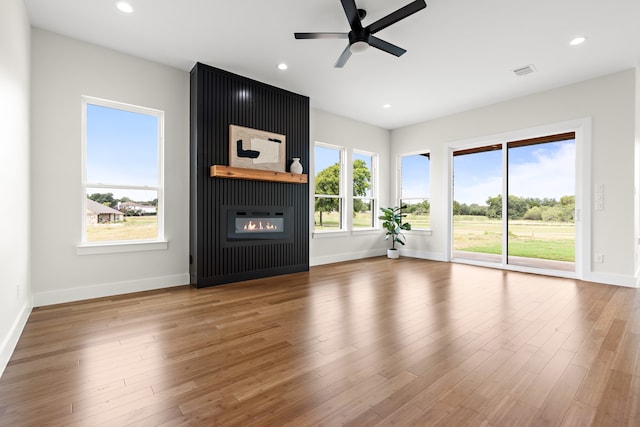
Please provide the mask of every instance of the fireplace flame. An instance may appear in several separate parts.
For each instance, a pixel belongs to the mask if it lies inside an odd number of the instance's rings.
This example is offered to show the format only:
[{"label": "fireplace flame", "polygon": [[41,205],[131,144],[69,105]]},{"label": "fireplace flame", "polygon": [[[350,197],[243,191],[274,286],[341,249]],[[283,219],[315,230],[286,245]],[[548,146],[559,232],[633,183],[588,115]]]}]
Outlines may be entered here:
[{"label": "fireplace flame", "polygon": [[249,222],[244,225],[243,229],[249,231],[272,230],[277,230],[277,226],[273,224],[272,224],[268,221],[263,222],[262,220],[255,222],[251,220]]}]

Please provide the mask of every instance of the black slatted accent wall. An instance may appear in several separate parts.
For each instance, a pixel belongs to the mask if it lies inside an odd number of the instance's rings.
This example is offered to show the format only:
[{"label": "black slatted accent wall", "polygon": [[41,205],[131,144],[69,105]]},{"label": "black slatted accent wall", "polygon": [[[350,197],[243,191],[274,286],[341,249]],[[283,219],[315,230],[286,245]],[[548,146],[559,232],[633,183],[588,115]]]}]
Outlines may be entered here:
[{"label": "black slatted accent wall", "polygon": [[[191,171],[190,220],[191,284],[197,288],[262,277],[309,270],[309,184],[299,184],[212,178],[209,174],[210,165],[228,165],[229,153],[229,125],[232,124],[286,135],[287,171],[292,157],[300,157],[306,174],[309,169],[309,98],[300,95],[199,63],[191,70]],[[293,206],[293,239],[289,242],[250,241],[225,244],[226,232],[225,206]]]}]

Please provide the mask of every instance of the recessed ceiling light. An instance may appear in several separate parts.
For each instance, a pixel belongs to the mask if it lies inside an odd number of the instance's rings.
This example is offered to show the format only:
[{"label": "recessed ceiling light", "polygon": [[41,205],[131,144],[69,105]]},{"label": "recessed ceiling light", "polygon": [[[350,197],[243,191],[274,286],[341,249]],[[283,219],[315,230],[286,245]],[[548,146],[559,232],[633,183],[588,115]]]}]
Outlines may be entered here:
[{"label": "recessed ceiling light", "polygon": [[585,42],[586,41],[586,37],[581,36],[575,38],[570,41],[570,45],[573,46],[579,45]]},{"label": "recessed ceiling light", "polygon": [[281,70],[286,70],[288,69],[288,65],[284,63],[279,63],[277,66],[278,69]]},{"label": "recessed ceiling light", "polygon": [[383,108],[387,109],[391,108],[391,104],[385,104],[384,103]]},{"label": "recessed ceiling light", "polygon": [[121,12],[128,13],[128,14],[133,12],[134,10],[131,4],[125,1],[116,1],[115,5]]}]

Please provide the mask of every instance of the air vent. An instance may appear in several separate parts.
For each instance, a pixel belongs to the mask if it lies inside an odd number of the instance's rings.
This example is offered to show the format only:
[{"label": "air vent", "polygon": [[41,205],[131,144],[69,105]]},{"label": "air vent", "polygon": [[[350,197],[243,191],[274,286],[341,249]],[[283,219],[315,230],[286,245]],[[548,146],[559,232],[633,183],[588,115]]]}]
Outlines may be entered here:
[{"label": "air vent", "polygon": [[513,71],[515,75],[520,76],[530,74],[536,71],[535,67],[530,64],[525,66],[514,69]]}]

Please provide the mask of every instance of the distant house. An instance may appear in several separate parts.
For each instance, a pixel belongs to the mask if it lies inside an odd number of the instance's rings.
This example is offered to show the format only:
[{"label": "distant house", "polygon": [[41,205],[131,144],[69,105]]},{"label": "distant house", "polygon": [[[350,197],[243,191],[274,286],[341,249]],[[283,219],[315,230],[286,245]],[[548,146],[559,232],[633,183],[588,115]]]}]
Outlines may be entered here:
[{"label": "distant house", "polygon": [[146,204],[142,204],[134,202],[118,202],[117,209],[122,212],[135,212],[136,215],[154,215],[158,212],[156,206]]},{"label": "distant house", "polygon": [[124,220],[124,214],[117,210],[101,204],[90,199],[87,199],[87,207],[86,211],[87,219],[87,224],[93,224],[112,223]]}]

